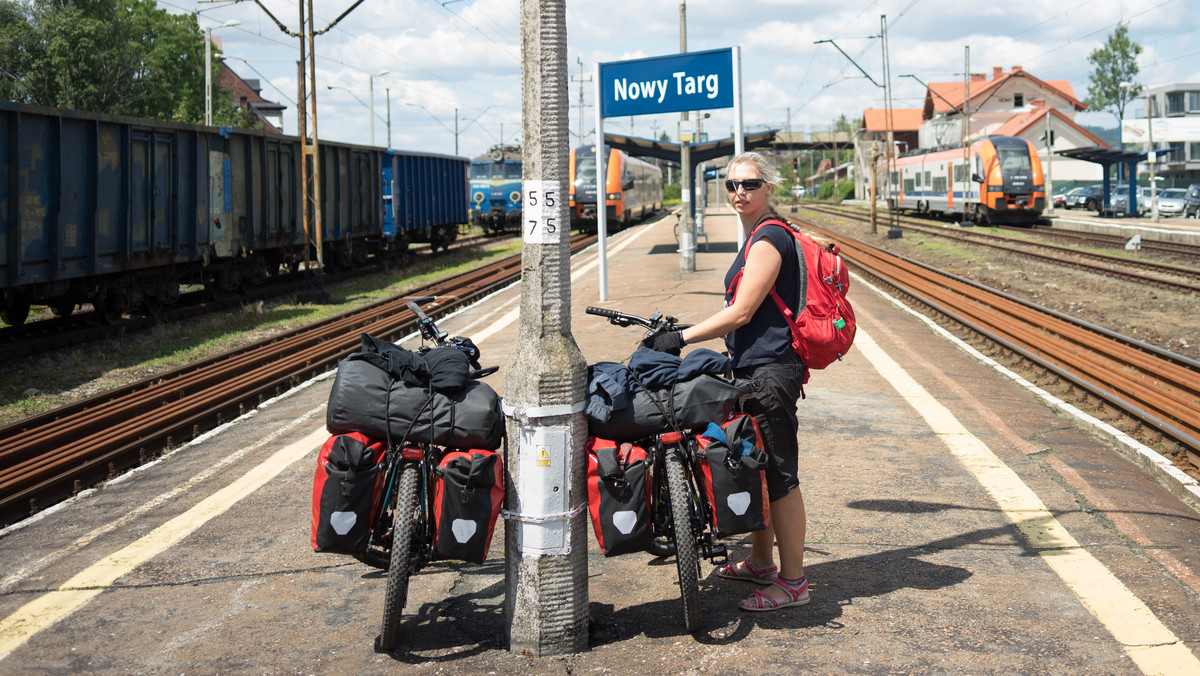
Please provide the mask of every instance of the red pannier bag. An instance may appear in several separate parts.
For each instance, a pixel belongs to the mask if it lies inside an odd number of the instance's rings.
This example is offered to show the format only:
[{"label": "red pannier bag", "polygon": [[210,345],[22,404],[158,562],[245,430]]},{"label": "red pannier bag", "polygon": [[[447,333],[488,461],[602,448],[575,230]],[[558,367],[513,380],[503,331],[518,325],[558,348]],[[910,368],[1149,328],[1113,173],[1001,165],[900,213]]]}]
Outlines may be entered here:
[{"label": "red pannier bag", "polygon": [[648,550],[653,538],[649,516],[650,510],[649,500],[647,455],[645,449],[628,443],[621,444],[594,436],[587,439],[586,448],[588,462],[587,483],[589,510],[597,541],[606,557]]},{"label": "red pannier bag", "polygon": [[386,451],[386,444],[356,432],[347,434],[335,434],[328,438],[319,453],[313,488],[311,545],[315,551],[351,554],[362,552],[367,548],[372,521],[377,511],[384,476],[380,464]]},{"label": "red pannier bag", "polygon": [[437,468],[434,490],[435,550],[440,558],[483,563],[487,556],[495,525],[504,501],[504,467],[499,454],[492,450],[471,449],[445,453]]},{"label": "red pannier bag", "polygon": [[769,506],[765,478],[767,459],[760,430],[754,417],[746,414],[738,414],[722,426],[712,424],[702,433],[696,436],[699,448],[702,488],[712,509],[712,528],[719,538],[765,529],[769,521]]}]

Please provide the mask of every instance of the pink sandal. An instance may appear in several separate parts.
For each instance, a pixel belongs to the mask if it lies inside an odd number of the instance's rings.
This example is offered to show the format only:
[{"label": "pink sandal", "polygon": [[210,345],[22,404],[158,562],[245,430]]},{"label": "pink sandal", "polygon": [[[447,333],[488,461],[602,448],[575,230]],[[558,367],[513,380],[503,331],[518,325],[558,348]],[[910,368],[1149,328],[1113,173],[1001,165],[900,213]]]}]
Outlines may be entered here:
[{"label": "pink sandal", "polygon": [[786,579],[778,576],[771,583],[785,591],[788,595],[788,601],[779,602],[763,590],[756,590],[748,597],[738,604],[740,609],[753,612],[771,611],[792,606],[806,605],[810,599],[807,580],[804,576],[796,580]]},{"label": "pink sandal", "polygon": [[717,576],[726,579],[747,581],[763,585],[771,585],[777,574],[778,568],[775,564],[762,568],[757,568],[751,564],[748,558],[743,561],[746,573],[739,573],[736,562],[729,563],[717,571]]}]

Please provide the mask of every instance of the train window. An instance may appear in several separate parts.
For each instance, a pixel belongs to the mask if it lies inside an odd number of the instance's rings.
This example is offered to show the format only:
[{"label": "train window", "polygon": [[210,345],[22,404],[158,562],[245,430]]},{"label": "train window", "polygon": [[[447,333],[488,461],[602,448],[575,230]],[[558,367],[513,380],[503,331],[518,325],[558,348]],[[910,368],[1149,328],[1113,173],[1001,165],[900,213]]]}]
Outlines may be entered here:
[{"label": "train window", "polygon": [[586,181],[587,183],[594,184],[596,179],[596,159],[594,153],[577,152],[576,157],[576,174],[575,176],[577,185],[581,181]]},{"label": "train window", "polygon": [[964,170],[964,166],[960,164],[953,167],[953,182],[961,182],[963,179]]},{"label": "train window", "polygon": [[933,177],[932,184],[932,188],[935,193],[946,193],[946,178],[941,176]]},{"label": "train window", "polygon": [[1031,164],[1027,146],[1022,146],[1015,148],[1005,147],[1001,146],[996,148],[1002,171],[1007,172],[1018,171],[1031,171]]},{"label": "train window", "polygon": [[923,185],[927,186],[931,185],[931,172],[927,170],[924,174],[924,178]]},{"label": "train window", "polygon": [[490,177],[492,165],[489,163],[487,164],[472,164],[470,167],[470,171],[469,175],[471,179],[484,179]]},{"label": "train window", "polygon": [[514,179],[522,179],[522,166],[520,163],[510,162],[503,163],[503,178]]},{"label": "train window", "polygon": [[910,178],[906,178],[903,182],[903,188],[904,192],[909,193],[913,193],[915,190],[914,180]]}]

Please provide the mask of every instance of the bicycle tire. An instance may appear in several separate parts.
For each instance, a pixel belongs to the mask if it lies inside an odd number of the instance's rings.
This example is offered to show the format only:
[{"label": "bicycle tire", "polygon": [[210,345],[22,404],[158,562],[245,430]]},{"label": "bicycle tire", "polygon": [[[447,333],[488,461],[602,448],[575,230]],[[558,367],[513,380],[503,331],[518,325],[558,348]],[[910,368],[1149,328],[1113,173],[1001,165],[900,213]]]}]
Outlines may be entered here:
[{"label": "bicycle tire", "polygon": [[417,464],[406,462],[401,465],[396,509],[391,550],[391,556],[384,602],[384,608],[379,647],[386,652],[394,649],[399,643],[403,607],[406,603],[409,579],[412,572],[409,563],[416,532],[416,522],[419,517],[419,489],[420,471]]},{"label": "bicycle tire", "polygon": [[665,465],[670,499],[677,569],[687,631],[692,634],[701,628],[701,614],[698,583],[699,573],[699,562],[694,528],[692,504],[683,465],[684,460],[677,450],[667,456]]}]

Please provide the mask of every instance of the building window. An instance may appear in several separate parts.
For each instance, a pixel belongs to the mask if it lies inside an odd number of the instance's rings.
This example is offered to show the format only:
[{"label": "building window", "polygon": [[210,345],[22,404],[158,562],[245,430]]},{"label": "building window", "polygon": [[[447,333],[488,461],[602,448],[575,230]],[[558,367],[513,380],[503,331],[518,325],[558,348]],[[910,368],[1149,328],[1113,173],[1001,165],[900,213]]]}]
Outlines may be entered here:
[{"label": "building window", "polygon": [[1018,93],[1013,96],[1014,107],[1019,108],[1024,107],[1024,96],[1022,93]]},{"label": "building window", "polygon": [[1189,91],[1187,94],[1187,108],[1188,112],[1200,112],[1200,91]]},{"label": "building window", "polygon": [[1200,142],[1191,142],[1187,144],[1188,148],[1188,160],[1192,162],[1200,162]]},{"label": "building window", "polygon": [[1166,116],[1185,114],[1184,97],[1185,92],[1169,92],[1166,96]]}]

